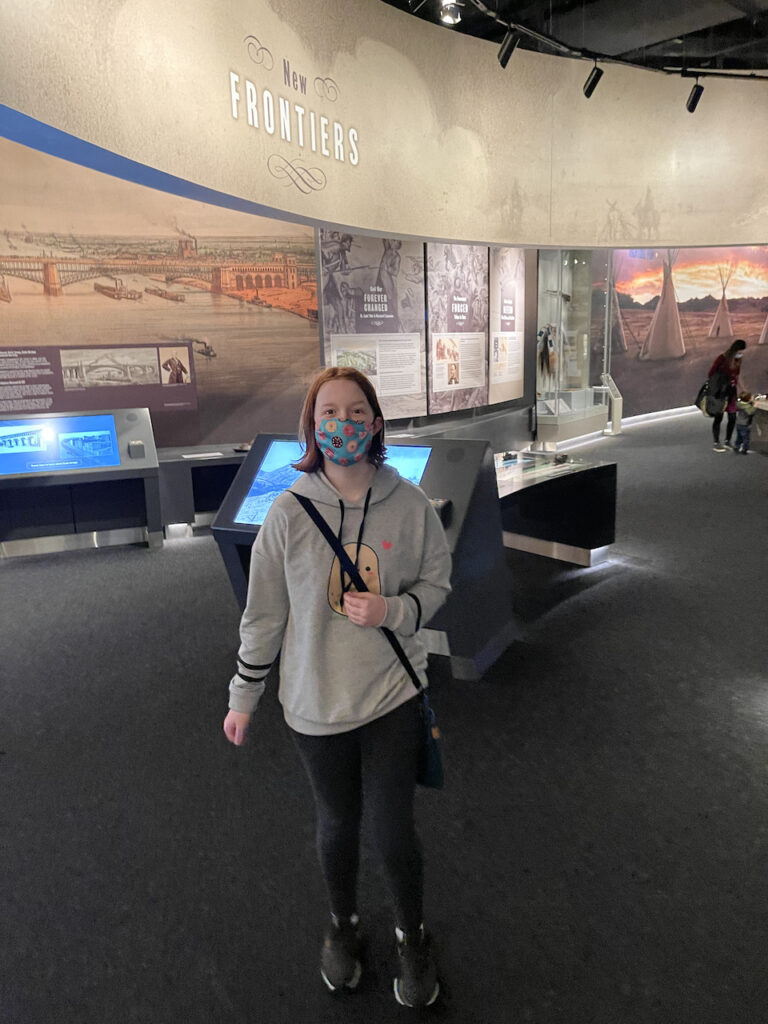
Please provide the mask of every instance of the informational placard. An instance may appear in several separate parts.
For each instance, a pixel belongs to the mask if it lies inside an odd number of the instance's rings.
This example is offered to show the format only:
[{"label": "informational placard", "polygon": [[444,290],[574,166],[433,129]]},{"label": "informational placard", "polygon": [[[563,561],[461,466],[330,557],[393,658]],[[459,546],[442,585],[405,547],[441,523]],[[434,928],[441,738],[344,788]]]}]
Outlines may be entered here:
[{"label": "informational placard", "polygon": [[189,343],[179,342],[165,345],[110,346],[81,348],[54,347],[0,348],[0,415],[111,408],[146,407],[157,413],[173,410],[194,410],[197,405],[193,351]]},{"label": "informational placard", "polygon": [[429,413],[437,413],[488,405],[488,248],[479,246],[428,243],[426,247],[429,338]]},{"label": "informational placard", "polygon": [[524,363],[523,359],[525,296],[525,276],[524,251],[518,248],[504,247],[492,247],[490,254],[490,342],[489,365],[489,405],[521,398],[524,392]]},{"label": "informational placard", "polygon": [[423,247],[420,243],[354,234],[327,227],[318,231],[318,243],[322,273],[322,317],[326,365],[351,366],[370,377],[380,399],[385,417],[391,419],[426,415],[426,365],[424,331],[424,278]]}]

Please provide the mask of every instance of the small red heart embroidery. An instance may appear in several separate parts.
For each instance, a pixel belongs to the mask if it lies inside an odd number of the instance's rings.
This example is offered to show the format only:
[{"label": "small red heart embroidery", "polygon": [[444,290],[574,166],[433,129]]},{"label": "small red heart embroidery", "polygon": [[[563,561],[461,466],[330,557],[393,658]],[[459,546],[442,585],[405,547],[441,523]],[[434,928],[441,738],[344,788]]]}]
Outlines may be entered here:
[{"label": "small red heart embroidery", "polygon": [[382,545],[385,550],[390,550],[392,547],[392,542],[384,541],[382,541]]}]

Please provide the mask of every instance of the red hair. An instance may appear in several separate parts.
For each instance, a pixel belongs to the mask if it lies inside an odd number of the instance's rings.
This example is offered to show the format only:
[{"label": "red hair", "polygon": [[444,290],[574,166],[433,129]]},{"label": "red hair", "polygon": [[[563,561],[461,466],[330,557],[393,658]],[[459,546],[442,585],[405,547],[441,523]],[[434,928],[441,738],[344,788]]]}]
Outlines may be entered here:
[{"label": "red hair", "polygon": [[[318,471],[323,465],[323,457],[315,439],[315,406],[319,390],[328,380],[349,380],[360,388],[372,410],[374,419],[383,417],[378,398],[369,378],[357,370],[349,367],[333,367],[323,369],[311,383],[306,396],[300,418],[298,434],[301,443],[305,450],[303,456],[293,467],[298,470],[309,473]],[[386,449],[384,445],[384,424],[373,437],[366,461],[377,466],[384,462],[386,457]]]}]

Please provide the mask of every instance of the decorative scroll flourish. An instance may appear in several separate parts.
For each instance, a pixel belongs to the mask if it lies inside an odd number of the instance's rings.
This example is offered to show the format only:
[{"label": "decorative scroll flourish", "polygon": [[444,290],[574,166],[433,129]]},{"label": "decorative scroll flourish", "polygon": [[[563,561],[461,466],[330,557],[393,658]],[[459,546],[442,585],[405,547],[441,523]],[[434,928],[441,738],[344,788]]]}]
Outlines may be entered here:
[{"label": "decorative scroll flourish", "polygon": [[261,44],[260,40],[255,35],[248,35],[244,40],[247,45],[248,54],[251,60],[256,64],[264,67],[266,71],[271,71],[274,66],[274,58],[270,50]]},{"label": "decorative scroll flourish", "polygon": [[314,81],[315,89],[318,96],[330,102],[335,102],[339,95],[339,88],[337,84],[332,78],[328,77],[324,78],[316,77]]},{"label": "decorative scroll flourish", "polygon": [[286,187],[293,185],[304,194],[308,194],[313,191],[319,191],[325,189],[327,182],[327,177],[319,167],[311,168],[304,166],[302,161],[298,160],[291,162],[277,154],[272,154],[267,161],[267,168],[273,176],[284,181]]}]

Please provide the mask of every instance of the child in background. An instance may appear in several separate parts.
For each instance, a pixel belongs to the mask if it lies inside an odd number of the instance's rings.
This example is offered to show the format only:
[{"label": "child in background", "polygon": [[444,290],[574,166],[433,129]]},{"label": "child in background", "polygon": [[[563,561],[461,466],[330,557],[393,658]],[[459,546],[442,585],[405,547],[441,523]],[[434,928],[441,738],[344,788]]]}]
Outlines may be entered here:
[{"label": "child in background", "polygon": [[752,393],[743,390],[737,399],[736,426],[736,441],[734,447],[734,453],[748,454],[749,448],[752,421],[756,410],[754,403],[754,397]]}]

